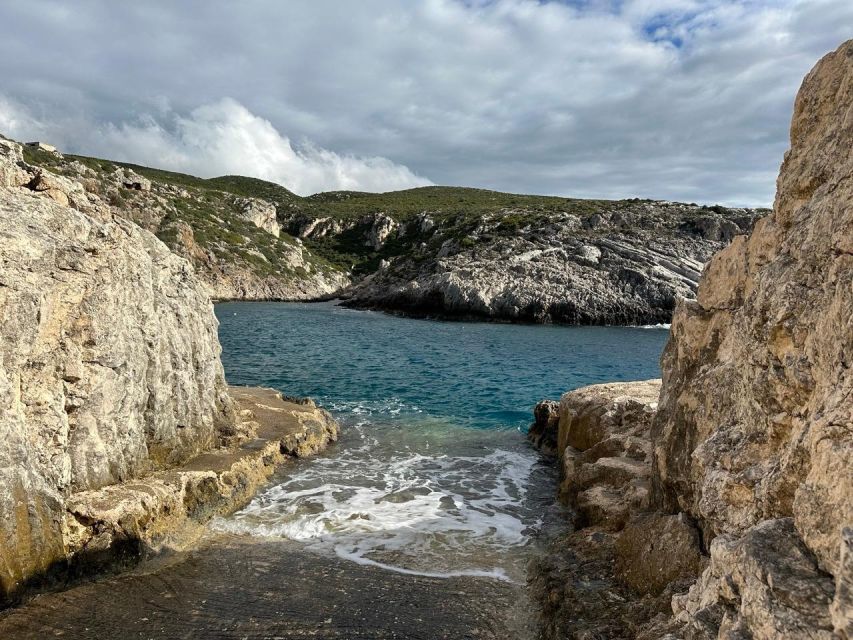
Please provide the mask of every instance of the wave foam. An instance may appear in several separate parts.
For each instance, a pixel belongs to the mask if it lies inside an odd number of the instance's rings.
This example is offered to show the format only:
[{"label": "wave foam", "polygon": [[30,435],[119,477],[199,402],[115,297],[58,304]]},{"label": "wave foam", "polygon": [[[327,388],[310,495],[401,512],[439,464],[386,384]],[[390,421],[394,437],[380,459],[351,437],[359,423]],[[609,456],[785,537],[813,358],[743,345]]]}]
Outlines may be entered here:
[{"label": "wave foam", "polygon": [[[375,425],[363,420],[349,428],[356,432],[353,443],[334,457],[311,459],[285,481],[267,489],[241,511],[229,518],[216,521],[216,527],[230,532],[298,540],[319,551],[332,551],[343,558],[400,572],[437,577],[466,575],[508,579],[501,560],[510,548],[526,545],[537,515],[525,511],[523,504],[531,472],[537,460],[534,453],[461,445],[467,455],[450,455],[453,443],[443,439],[415,443],[406,441],[407,429],[387,429],[377,435]],[[494,437],[494,432],[481,432],[480,439]],[[479,449],[483,454],[470,455],[469,449]]]}]

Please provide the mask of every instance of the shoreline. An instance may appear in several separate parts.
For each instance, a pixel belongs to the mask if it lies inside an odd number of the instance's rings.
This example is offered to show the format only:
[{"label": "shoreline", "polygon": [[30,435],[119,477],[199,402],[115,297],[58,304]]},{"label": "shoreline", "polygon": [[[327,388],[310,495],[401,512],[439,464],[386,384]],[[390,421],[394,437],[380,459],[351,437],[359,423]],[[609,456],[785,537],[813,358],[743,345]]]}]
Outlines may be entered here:
[{"label": "shoreline", "polygon": [[276,470],[292,460],[319,453],[338,439],[339,427],[331,416],[308,399],[287,397],[272,389],[230,386],[229,393],[237,405],[239,437],[236,444],[203,452],[180,465],[100,488],[75,493],[66,498],[63,527],[65,557],[56,561],[48,570],[31,576],[9,595],[2,609],[15,609],[40,593],[66,589],[71,585],[125,571],[150,558],[190,549],[206,531],[204,525],[214,517],[234,512],[249,503]]},{"label": "shoreline", "polygon": [[377,306],[346,305],[346,298],[332,297],[330,298],[304,299],[261,299],[257,298],[247,299],[234,298],[224,299],[210,299],[214,305],[218,305],[234,303],[263,304],[294,304],[305,305],[335,303],[334,306],[353,311],[371,312],[404,319],[420,320],[464,324],[488,324],[530,326],[582,328],[592,327],[638,329],[670,329],[671,322],[652,322],[641,324],[619,324],[573,323],[546,321],[541,322],[524,319],[516,319],[473,314],[456,314],[440,312],[425,312],[421,313]]}]

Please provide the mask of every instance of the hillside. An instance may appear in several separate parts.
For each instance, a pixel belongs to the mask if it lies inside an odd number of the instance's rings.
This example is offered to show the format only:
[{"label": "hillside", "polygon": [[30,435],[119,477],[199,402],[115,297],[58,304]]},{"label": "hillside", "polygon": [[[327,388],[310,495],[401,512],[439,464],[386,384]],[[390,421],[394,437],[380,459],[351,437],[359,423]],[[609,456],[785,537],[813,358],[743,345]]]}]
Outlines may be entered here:
[{"label": "hillside", "polygon": [[703,262],[737,235],[749,231],[755,219],[766,211],[635,199],[615,201],[524,195],[455,187],[425,187],[381,194],[343,191],[300,197],[280,185],[249,177],[227,176],[208,179],[130,164],[67,154],[25,146],[25,163],[80,182],[86,191],[100,195],[120,215],[153,232],[176,253],[189,259],[217,299],[308,300],[342,296],[348,305],[421,315],[585,324],[630,324],[668,321],[677,297],[693,297]]}]

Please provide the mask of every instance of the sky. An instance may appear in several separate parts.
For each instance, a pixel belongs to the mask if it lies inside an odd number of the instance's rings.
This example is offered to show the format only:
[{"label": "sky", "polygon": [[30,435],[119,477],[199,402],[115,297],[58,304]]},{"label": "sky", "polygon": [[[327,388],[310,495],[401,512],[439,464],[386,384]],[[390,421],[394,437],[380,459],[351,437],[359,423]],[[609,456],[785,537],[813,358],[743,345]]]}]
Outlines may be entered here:
[{"label": "sky", "polygon": [[748,206],[772,204],[776,175],[786,149],[793,101],[803,77],[820,57],[853,36],[853,1],[841,0],[228,0],[117,2],[113,0],[0,0],[0,133],[21,140],[45,140],[68,152],[132,162],[209,177],[226,174],[250,175],[279,183],[302,195],[330,190],[386,191],[433,184],[479,187],[512,192],[599,198],[643,197]]}]

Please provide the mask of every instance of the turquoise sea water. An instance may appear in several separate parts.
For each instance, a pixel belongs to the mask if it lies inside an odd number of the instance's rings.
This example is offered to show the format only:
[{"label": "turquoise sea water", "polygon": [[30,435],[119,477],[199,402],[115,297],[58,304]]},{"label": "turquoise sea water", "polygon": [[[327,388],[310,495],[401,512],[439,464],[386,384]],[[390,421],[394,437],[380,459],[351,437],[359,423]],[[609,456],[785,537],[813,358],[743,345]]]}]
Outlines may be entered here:
[{"label": "turquoise sea water", "polygon": [[310,548],[397,571],[436,575],[472,574],[522,580],[524,553],[554,498],[554,472],[526,443],[524,436],[535,402],[587,384],[608,381],[645,379],[659,376],[658,360],[668,332],[657,328],[568,327],[448,322],[406,319],[373,312],[349,310],[330,303],[308,304],[268,303],[225,303],[217,305],[226,377],[231,384],[272,386],[290,395],[310,396],[332,411],[344,427],[340,443],[325,454],[287,469],[244,510],[216,524],[221,528],[249,535],[278,536],[302,541]]}]

